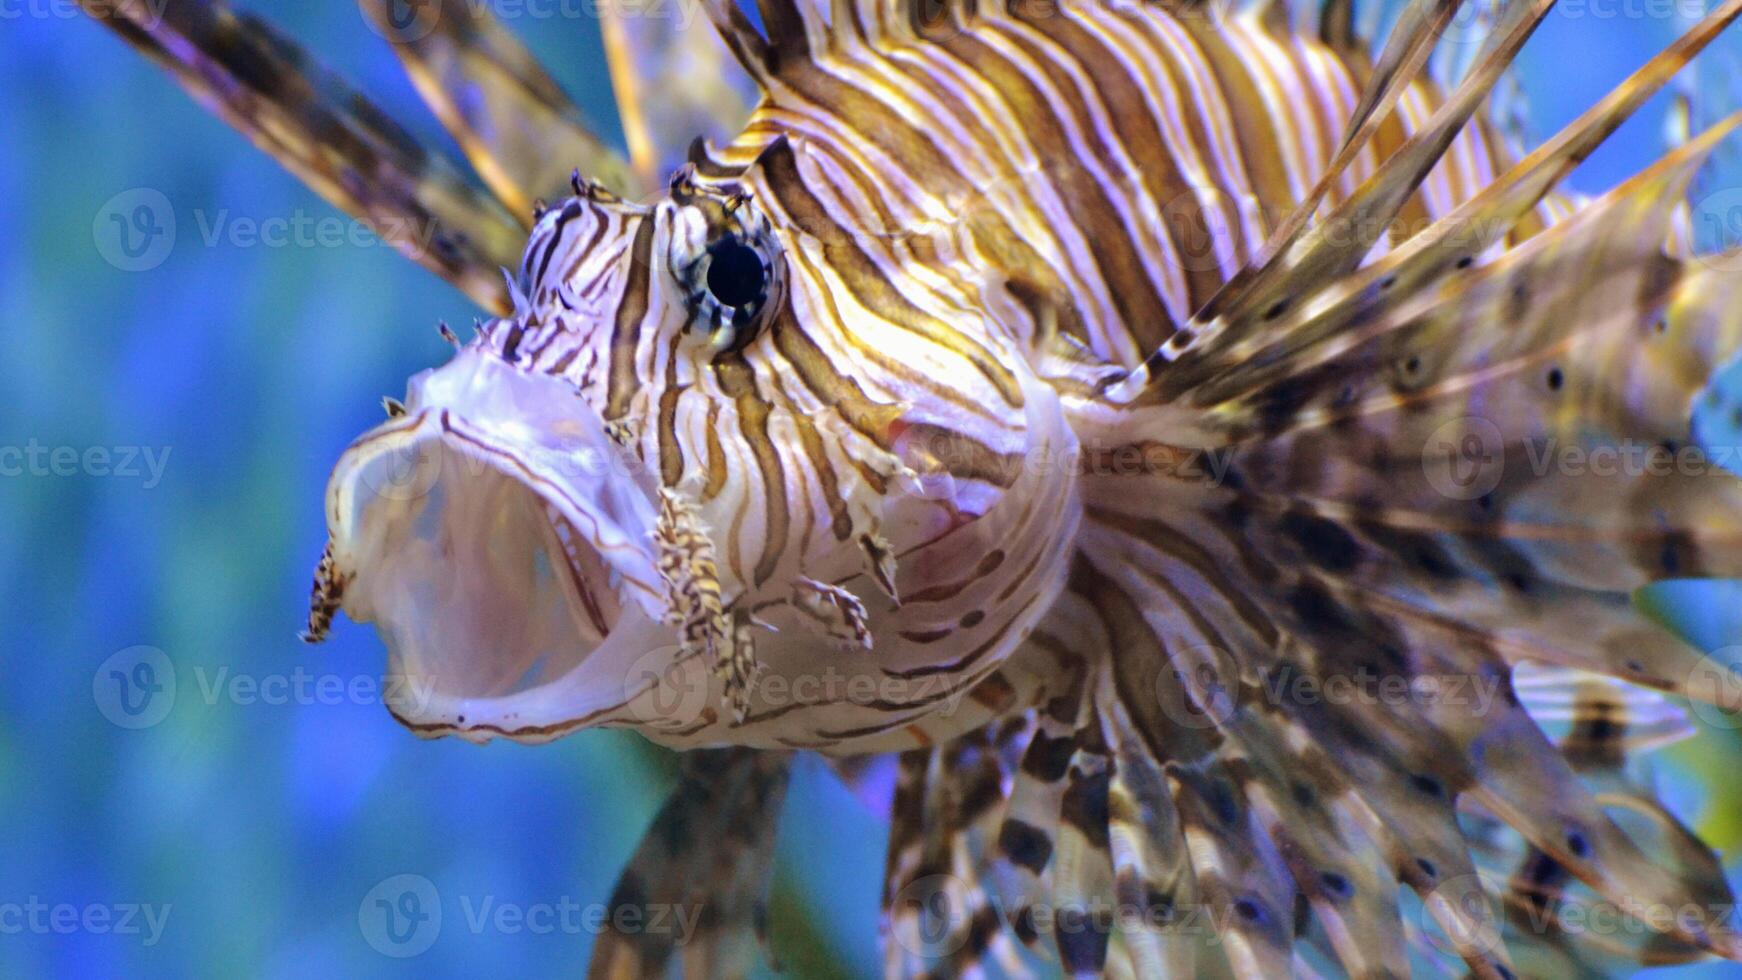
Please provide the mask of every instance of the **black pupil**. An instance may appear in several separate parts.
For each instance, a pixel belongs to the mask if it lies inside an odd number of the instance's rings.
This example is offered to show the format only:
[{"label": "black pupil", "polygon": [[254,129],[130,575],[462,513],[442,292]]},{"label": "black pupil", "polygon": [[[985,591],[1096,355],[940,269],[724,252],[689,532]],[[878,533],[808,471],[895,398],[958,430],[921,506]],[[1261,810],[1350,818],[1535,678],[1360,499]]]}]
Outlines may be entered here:
[{"label": "black pupil", "polygon": [[728,307],[743,307],[758,300],[763,294],[765,272],[761,258],[754,250],[731,236],[713,245],[706,280],[707,289],[717,301]]}]

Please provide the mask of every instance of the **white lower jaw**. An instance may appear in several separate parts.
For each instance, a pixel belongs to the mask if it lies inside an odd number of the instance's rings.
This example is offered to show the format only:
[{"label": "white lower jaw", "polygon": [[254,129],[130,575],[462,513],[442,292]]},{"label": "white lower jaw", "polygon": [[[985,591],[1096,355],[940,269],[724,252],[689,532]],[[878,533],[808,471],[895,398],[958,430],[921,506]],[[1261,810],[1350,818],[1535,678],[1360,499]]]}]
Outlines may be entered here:
[{"label": "white lower jaw", "polygon": [[584,728],[610,724],[634,724],[650,710],[640,706],[653,683],[667,668],[644,667],[655,657],[663,664],[678,657],[675,630],[634,610],[627,613],[606,639],[555,680],[513,693],[495,696],[468,696],[441,690],[440,680],[393,659],[386,706],[402,723],[424,738],[455,735],[480,744],[499,737],[527,743],[545,742]]},{"label": "white lower jaw", "polygon": [[649,484],[638,463],[607,436],[601,421],[567,381],[527,373],[476,347],[464,349],[450,364],[412,379],[405,413],[358,439],[337,464],[327,493],[332,566],[344,609],[354,621],[375,622],[391,653],[387,705],[401,721],[424,735],[457,734],[480,742],[499,736],[539,742],[604,720],[647,686],[634,670],[663,648],[674,655],[675,631],[660,621],[666,597],[652,554],[653,511]]}]

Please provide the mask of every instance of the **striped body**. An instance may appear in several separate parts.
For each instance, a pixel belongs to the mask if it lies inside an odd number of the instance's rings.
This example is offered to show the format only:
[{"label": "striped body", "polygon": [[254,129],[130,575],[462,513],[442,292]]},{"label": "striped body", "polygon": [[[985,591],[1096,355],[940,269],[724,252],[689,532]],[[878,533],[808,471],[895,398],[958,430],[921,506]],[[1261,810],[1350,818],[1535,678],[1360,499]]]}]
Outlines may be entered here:
[{"label": "striped body", "polygon": [[[1149,4],[1071,3],[980,4],[971,16],[953,11],[926,26],[898,4],[841,5],[832,17],[852,19],[852,29],[831,31],[817,23],[775,26],[806,38],[808,59],[785,60],[743,135],[703,171],[729,177],[780,135],[803,143],[802,184],[769,188],[775,201],[790,197],[796,227],[814,220],[853,238],[866,259],[838,275],[864,277],[929,311],[1004,279],[1021,301],[1050,310],[987,311],[991,326],[1030,346],[1052,326],[1083,344],[1099,361],[1130,368],[1158,348],[1254,256],[1267,234],[1304,199],[1331,159],[1367,78],[1367,54],[1296,35],[1278,35],[1251,17],[1176,14]],[[1498,138],[1481,122],[1462,133],[1396,221],[1396,237],[1408,237],[1468,198],[1509,162]],[[1330,202],[1352,192],[1430,113],[1438,99],[1425,83],[1409,88],[1394,116],[1342,177]],[[911,280],[934,277],[952,286],[935,300]]]},{"label": "striped body", "polygon": [[[800,708],[771,705],[730,726],[732,741],[853,753],[928,744],[1029,706],[1038,684],[986,679],[1043,615],[1065,580],[1075,518],[1068,505],[1030,512],[1077,492],[1082,470],[1121,439],[1080,446],[1072,427],[1118,434],[1105,402],[1081,419],[1070,406],[1166,340],[1245,263],[1327,166],[1361,87],[1362,58],[1304,39],[1278,40],[1253,21],[1186,18],[1158,8],[1076,4],[1026,15],[981,9],[970,32],[940,22],[916,37],[891,8],[845,34],[809,24],[814,56],[777,75],[743,135],[683,178],[673,199],[644,208],[592,191],[546,213],[535,228],[520,272],[521,313],[494,325],[488,342],[531,368],[572,380],[608,422],[618,423],[663,484],[693,497],[716,542],[724,597],[766,620],[802,579],[834,583],[875,607],[875,551],[894,557],[901,629],[882,626],[895,608],[873,609],[871,656],[844,652],[842,668],[881,692],[857,705],[841,692]],[[712,314],[682,272],[723,229],[751,226],[774,243],[784,304],[744,347],[722,356],[697,338]],[[1462,135],[1398,220],[1401,238],[1445,215],[1505,163],[1498,141],[1476,126]],[[947,562],[903,557],[994,510],[1026,529],[1019,548],[964,547],[958,534]],[[1343,179],[1335,204],[1427,115],[1435,97],[1420,85]],[[756,633],[759,668],[798,679],[835,666]],[[684,745],[720,740],[722,718],[661,736]],[[1178,609],[1178,599],[1146,593],[1146,606]],[[1177,480],[1144,493],[1181,493]]]}]

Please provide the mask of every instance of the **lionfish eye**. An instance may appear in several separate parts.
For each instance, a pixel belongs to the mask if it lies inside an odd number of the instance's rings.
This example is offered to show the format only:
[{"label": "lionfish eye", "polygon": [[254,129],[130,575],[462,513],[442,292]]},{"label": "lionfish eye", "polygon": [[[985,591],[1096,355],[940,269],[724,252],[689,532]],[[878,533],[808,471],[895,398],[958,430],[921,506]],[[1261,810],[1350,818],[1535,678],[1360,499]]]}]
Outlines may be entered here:
[{"label": "lionfish eye", "polygon": [[768,272],[759,254],[735,236],[728,234],[709,248],[710,260],[706,276],[706,286],[713,298],[725,307],[744,308],[764,298]]}]

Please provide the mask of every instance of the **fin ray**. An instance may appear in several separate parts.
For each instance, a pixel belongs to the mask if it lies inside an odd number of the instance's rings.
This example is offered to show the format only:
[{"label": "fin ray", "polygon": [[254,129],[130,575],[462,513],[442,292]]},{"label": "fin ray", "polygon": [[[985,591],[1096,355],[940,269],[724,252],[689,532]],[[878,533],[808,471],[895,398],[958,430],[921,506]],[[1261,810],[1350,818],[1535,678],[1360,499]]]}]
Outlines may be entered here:
[{"label": "fin ray", "polygon": [[431,270],[492,312],[505,313],[512,309],[499,269],[516,265],[526,236],[515,220],[485,193],[471,185],[452,162],[420,144],[369,102],[265,22],[214,0],[152,5],[140,2],[115,5],[81,0],[92,15],[169,72],[196,99],[278,161],[323,198],[363,222],[408,257]]}]

